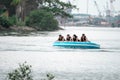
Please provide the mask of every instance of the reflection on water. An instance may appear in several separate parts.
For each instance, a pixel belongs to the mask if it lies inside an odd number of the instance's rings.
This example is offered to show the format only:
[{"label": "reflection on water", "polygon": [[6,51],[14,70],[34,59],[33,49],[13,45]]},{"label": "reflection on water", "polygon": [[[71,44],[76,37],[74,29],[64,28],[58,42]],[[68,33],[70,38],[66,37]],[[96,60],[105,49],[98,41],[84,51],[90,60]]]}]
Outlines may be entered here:
[{"label": "reflection on water", "polygon": [[[118,34],[120,34],[120,29],[118,28],[98,28],[82,27],[84,28],[78,27],[65,27],[65,30],[56,31],[52,32],[37,32],[35,33],[31,32],[30,34],[10,33],[11,34],[10,36],[7,32],[5,36],[1,36],[0,39],[0,80],[6,80],[6,74],[10,71],[18,66],[18,63],[22,63],[26,61],[32,66],[34,78],[35,80],[39,80],[44,77],[45,77],[45,74],[49,72],[54,74],[55,75],[57,80],[120,80],[120,62],[119,64],[120,58],[120,37],[118,37]],[[57,38],[59,34],[66,36],[67,33],[72,34],[70,35],[76,34],[80,37],[82,33],[85,33],[90,41],[97,43],[101,45],[101,49],[69,49],[56,47],[52,46],[53,43]]]}]

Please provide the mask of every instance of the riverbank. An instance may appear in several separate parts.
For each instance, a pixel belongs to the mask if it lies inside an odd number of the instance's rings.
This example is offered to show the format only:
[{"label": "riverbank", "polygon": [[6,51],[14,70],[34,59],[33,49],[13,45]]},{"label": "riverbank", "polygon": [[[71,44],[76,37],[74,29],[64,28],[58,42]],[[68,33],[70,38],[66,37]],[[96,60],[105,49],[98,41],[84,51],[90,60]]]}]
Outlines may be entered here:
[{"label": "riverbank", "polygon": [[37,32],[37,30],[33,28],[25,26],[12,26],[8,28],[0,27],[0,36],[27,36],[31,34],[33,32]]},{"label": "riverbank", "polygon": [[[28,36],[32,34],[33,33],[45,32],[48,31],[46,32],[51,32],[51,31],[43,30],[39,30],[32,27],[24,26],[12,26],[8,28],[5,28],[0,26],[0,36]],[[60,27],[56,30],[52,30],[52,31],[63,30],[65,29],[61,27]]]},{"label": "riverbank", "polygon": [[25,32],[25,31],[29,32],[33,31],[37,31],[37,29],[31,27],[25,26],[12,26],[8,28],[3,28],[5,27],[0,26],[0,31],[14,31],[19,32],[19,31],[23,32],[21,31]]},{"label": "riverbank", "polygon": [[[17,32],[29,32],[42,31],[40,30],[32,27],[26,26],[18,26],[14,25],[16,26],[12,26],[8,28],[3,28],[5,27],[0,26],[0,31],[5,31],[12,32],[10,31],[14,32],[12,31]],[[56,30],[64,30],[64,29],[60,27]],[[53,31],[55,31],[54,29]]]}]

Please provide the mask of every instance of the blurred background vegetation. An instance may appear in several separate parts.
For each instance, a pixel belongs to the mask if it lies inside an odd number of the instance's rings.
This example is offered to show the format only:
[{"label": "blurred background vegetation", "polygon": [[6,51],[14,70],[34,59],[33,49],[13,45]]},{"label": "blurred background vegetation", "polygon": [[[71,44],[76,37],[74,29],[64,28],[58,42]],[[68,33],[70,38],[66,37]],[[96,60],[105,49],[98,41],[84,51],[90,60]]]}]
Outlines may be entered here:
[{"label": "blurred background vegetation", "polygon": [[75,6],[70,3],[71,2],[66,3],[59,0],[0,0],[0,26],[7,28],[11,27],[9,26],[15,26],[13,25],[20,26],[27,26],[32,27],[38,30],[55,30],[59,29],[58,24],[58,23],[55,17],[57,16],[66,17],[73,17],[70,14],[65,11],[66,9],[71,8],[75,8]]}]

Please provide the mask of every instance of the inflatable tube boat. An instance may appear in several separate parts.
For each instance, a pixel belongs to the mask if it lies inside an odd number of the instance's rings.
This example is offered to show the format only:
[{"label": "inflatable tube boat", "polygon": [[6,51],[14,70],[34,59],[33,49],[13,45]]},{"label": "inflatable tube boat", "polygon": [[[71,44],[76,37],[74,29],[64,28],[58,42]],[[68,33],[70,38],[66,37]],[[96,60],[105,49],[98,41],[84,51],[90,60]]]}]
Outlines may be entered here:
[{"label": "inflatable tube boat", "polygon": [[100,45],[92,42],[79,42],[65,41],[57,41],[53,43],[53,46],[63,47],[68,48],[77,48],[90,49],[100,49]]}]

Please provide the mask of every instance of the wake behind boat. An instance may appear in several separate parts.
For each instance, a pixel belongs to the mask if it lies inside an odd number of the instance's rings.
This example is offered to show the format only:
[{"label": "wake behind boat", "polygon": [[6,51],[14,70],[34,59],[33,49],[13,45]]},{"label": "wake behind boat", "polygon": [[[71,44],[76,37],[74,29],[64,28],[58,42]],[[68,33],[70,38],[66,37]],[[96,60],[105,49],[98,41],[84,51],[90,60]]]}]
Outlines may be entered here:
[{"label": "wake behind boat", "polygon": [[53,46],[63,47],[68,48],[75,48],[88,49],[100,49],[100,45],[92,42],[81,42],[67,41],[57,41],[53,43]]}]

